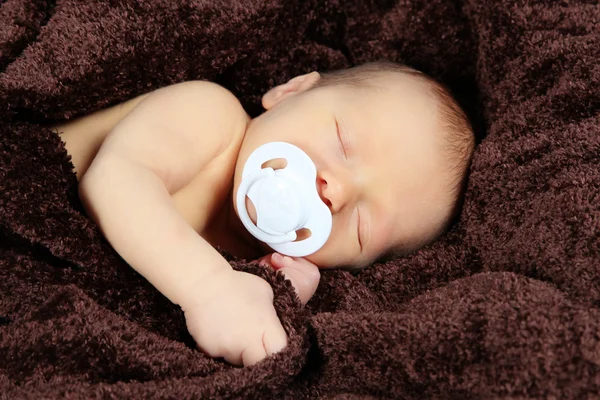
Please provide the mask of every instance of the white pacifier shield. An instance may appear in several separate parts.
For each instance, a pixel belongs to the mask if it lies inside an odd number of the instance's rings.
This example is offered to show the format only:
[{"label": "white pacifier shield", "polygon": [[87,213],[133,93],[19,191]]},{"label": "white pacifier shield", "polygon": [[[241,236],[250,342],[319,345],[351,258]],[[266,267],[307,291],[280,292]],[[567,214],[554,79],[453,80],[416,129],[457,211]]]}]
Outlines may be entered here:
[{"label": "white pacifier shield", "polygon": [[[271,142],[257,148],[249,157],[242,173],[242,180],[236,196],[236,203],[241,221],[251,234],[282,254],[298,257],[306,256],[315,252],[323,246],[331,234],[332,216],[329,209],[322,201],[317,191],[316,182],[316,168],[309,156],[296,146],[283,142]],[[260,168],[265,162],[283,157],[287,162],[286,167],[275,171],[271,168]],[[246,207],[246,195],[251,200],[256,210],[256,226],[249,217]],[[296,231],[305,227],[311,231],[311,237],[296,242]]]},{"label": "white pacifier shield", "polygon": [[255,206],[256,210],[269,210],[269,212],[263,212],[257,213],[257,226],[264,231],[273,235],[284,234],[291,231],[295,231],[306,222],[305,213],[302,208],[301,201],[289,181],[280,176],[275,171],[275,176],[267,179],[262,179],[250,187],[247,195]]}]

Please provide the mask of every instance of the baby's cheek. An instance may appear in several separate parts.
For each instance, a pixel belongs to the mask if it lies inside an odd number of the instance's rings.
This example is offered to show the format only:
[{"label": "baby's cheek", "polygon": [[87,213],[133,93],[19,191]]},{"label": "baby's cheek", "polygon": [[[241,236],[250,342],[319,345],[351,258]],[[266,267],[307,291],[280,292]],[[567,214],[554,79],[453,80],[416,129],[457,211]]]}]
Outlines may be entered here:
[{"label": "baby's cheek", "polygon": [[325,262],[324,257],[320,256],[319,252],[318,252],[305,257],[304,258],[314,264],[320,269],[327,269],[332,267],[330,266]]},{"label": "baby's cheek", "polygon": [[322,248],[326,263],[332,267],[347,267],[356,264],[360,258],[360,247],[357,239],[356,226],[352,225],[352,219],[346,217],[338,214],[337,219],[334,215],[334,222],[332,231],[330,236],[324,247]]}]

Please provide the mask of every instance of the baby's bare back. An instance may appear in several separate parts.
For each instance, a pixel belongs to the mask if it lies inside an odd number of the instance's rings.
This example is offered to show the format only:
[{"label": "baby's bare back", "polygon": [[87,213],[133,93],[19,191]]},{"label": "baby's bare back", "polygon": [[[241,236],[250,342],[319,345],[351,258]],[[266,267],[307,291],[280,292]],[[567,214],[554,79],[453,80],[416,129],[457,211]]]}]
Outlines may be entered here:
[{"label": "baby's bare back", "polygon": [[151,93],[147,93],[127,101],[62,124],[54,126],[50,129],[57,131],[62,139],[74,165],[77,178],[81,178],[93,160],[108,133],[143,100]]}]

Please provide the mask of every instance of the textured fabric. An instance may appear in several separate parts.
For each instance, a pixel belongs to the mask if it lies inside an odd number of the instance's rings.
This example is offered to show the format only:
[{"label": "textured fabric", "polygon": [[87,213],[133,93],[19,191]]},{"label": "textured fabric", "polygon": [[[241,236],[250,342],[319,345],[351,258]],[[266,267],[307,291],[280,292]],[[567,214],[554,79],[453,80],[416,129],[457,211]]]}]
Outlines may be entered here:
[{"label": "textured fabric", "polygon": [[[146,0],[0,0],[0,398],[175,398],[223,397],[240,398],[593,398],[600,392],[600,8],[597,1],[369,0]],[[274,287],[276,307],[291,343],[285,351],[251,368],[235,368],[198,352],[186,330],[182,313],[118,257],[84,213],[77,197],[77,181],[60,139],[44,126],[111,105],[162,86],[190,79],[214,80],[236,93],[252,116],[260,112],[260,96],[268,88],[300,73],[344,67],[382,58],[403,62],[429,73],[452,87],[477,127],[478,141],[461,218],[441,240],[409,257],[371,266],[355,276],[343,271],[324,272],[317,294],[302,310],[288,282],[276,274],[240,260],[232,260],[234,267],[264,276]]]}]

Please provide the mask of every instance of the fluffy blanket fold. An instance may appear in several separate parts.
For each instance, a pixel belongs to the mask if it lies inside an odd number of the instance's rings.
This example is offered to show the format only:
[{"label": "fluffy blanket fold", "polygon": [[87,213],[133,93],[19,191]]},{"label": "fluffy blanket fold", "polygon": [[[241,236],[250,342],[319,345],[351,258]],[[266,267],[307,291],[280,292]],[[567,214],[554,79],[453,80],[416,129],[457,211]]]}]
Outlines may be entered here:
[{"label": "fluffy blanket fold", "polygon": [[[178,0],[4,0],[0,2],[0,398],[277,398],[582,398],[600,395],[600,41],[600,7],[596,1],[372,0]],[[381,58],[402,61],[447,82],[470,112],[480,135],[463,211],[455,227],[437,243],[409,257],[373,266],[356,275],[341,271],[325,272],[315,298],[302,310],[287,280],[240,260],[231,260],[235,267],[263,276],[274,286],[276,306],[291,343],[285,351],[253,367],[241,369],[208,358],[194,349],[181,312],[120,259],[81,210],[71,163],[58,136],[46,128],[52,123],[82,115],[162,86],[190,79],[214,80],[233,91],[253,116],[260,112],[260,95],[269,87],[299,73],[343,67]]]}]

